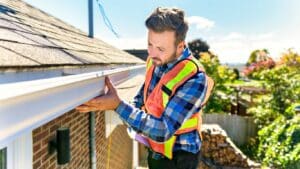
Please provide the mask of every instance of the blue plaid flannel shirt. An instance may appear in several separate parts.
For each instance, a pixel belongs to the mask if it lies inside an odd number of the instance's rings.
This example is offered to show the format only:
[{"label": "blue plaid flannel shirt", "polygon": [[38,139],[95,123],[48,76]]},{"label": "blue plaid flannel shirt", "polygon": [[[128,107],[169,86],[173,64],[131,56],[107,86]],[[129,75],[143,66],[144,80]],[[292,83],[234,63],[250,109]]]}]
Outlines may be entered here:
[{"label": "blue plaid flannel shirt", "polygon": [[[144,104],[143,95],[144,85],[143,85],[134,99],[133,106],[123,101],[119,105],[116,110],[122,120],[129,126],[137,132],[154,140],[159,142],[163,142],[167,140],[178,130],[185,120],[189,119],[193,114],[199,112],[201,107],[201,104],[205,96],[207,86],[205,84],[206,79],[204,73],[200,72],[189,80],[179,88],[173,97],[169,101],[165,110],[160,118],[157,118],[140,109]],[[201,144],[200,136],[196,130],[188,133],[182,134],[177,137],[173,151],[184,150],[195,154],[200,150]],[[186,48],[178,59],[172,62],[162,66],[158,66],[155,68],[148,92],[151,93],[151,92],[160,79],[162,75],[172,68],[175,63],[189,56],[190,53],[188,48]]]}]

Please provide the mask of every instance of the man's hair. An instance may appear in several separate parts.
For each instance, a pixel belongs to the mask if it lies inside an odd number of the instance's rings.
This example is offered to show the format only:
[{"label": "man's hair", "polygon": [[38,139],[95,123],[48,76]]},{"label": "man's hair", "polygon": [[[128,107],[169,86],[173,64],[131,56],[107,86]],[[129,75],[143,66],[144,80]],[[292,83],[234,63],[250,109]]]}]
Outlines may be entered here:
[{"label": "man's hair", "polygon": [[180,42],[184,40],[185,40],[186,34],[188,30],[188,24],[185,20],[184,17],[184,11],[180,9],[176,8],[165,8],[159,7],[154,10],[154,12],[146,19],[145,24],[147,28],[154,31],[154,32],[175,31],[176,41],[175,40],[176,45]]}]

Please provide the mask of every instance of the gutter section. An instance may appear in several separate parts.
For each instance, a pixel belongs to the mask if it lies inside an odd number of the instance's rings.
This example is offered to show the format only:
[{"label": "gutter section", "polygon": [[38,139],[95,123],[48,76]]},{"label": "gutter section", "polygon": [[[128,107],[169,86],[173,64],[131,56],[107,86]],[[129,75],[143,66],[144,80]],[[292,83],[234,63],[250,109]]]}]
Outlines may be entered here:
[{"label": "gutter section", "polygon": [[0,145],[0,149],[6,146],[16,138],[20,136],[25,132],[30,132],[34,129],[56,118],[104,92],[104,77],[109,76],[112,82],[116,85],[137,75],[144,72],[145,66],[131,66],[133,67],[115,69],[69,76],[38,80],[14,83],[0,85]]}]

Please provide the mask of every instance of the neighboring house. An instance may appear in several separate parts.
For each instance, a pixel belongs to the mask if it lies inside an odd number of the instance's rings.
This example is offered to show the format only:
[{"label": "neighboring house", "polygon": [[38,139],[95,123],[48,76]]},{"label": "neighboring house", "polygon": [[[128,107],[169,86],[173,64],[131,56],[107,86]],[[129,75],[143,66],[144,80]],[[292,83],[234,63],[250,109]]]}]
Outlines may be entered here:
[{"label": "neighboring house", "polygon": [[[89,114],[80,114],[73,109],[100,91],[87,93],[84,99],[85,90],[90,91],[90,86],[96,89],[101,87],[93,85],[104,81],[96,78],[87,81],[78,79],[85,79],[89,75],[102,76],[98,74],[88,73],[103,70],[110,70],[114,68],[125,68],[143,64],[143,61],[98,39],[89,38],[85,33],[66,23],[20,0],[0,0],[0,119],[0,169],[31,169],[60,168],[89,169],[93,167],[99,168],[125,169],[133,167],[133,142],[128,136],[124,125],[115,126],[120,123],[115,114],[98,112],[95,116],[95,152],[96,163],[92,163],[90,144],[92,138],[88,135],[91,131]],[[50,141],[56,137],[56,131],[63,126],[70,130],[70,162],[61,166],[57,165],[57,152],[49,153]],[[132,97],[138,85],[144,80],[140,77],[133,81],[129,81],[127,86],[123,85],[121,94],[128,97]],[[6,110],[11,104],[21,105],[22,109],[17,107],[12,110]],[[40,102],[34,97],[43,99],[48,98],[46,102]],[[65,98],[76,99],[73,104],[72,100],[62,100]],[[51,104],[60,106],[51,108]],[[37,114],[32,114],[37,110],[41,111]],[[61,113],[50,114],[57,111]],[[116,75],[116,79],[121,78]],[[2,89],[12,89],[5,91]]]},{"label": "neighboring house", "polygon": [[145,61],[146,61],[146,60],[148,56],[148,54],[147,49],[126,49],[125,51],[133,55],[134,55],[139,58]]}]

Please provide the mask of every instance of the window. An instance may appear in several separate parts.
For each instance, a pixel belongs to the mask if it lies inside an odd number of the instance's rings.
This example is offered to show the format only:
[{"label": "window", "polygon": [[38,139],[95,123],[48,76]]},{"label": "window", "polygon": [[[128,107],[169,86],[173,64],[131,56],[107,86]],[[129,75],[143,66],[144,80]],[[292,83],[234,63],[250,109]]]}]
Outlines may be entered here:
[{"label": "window", "polygon": [[7,167],[7,152],[6,148],[2,149],[0,151],[0,169],[6,169]]},{"label": "window", "polygon": [[0,169],[32,169],[33,167],[33,163],[32,158],[33,154],[32,141],[32,135],[31,131],[27,133],[25,133],[9,143],[5,145],[6,146],[2,149],[0,147]]}]

